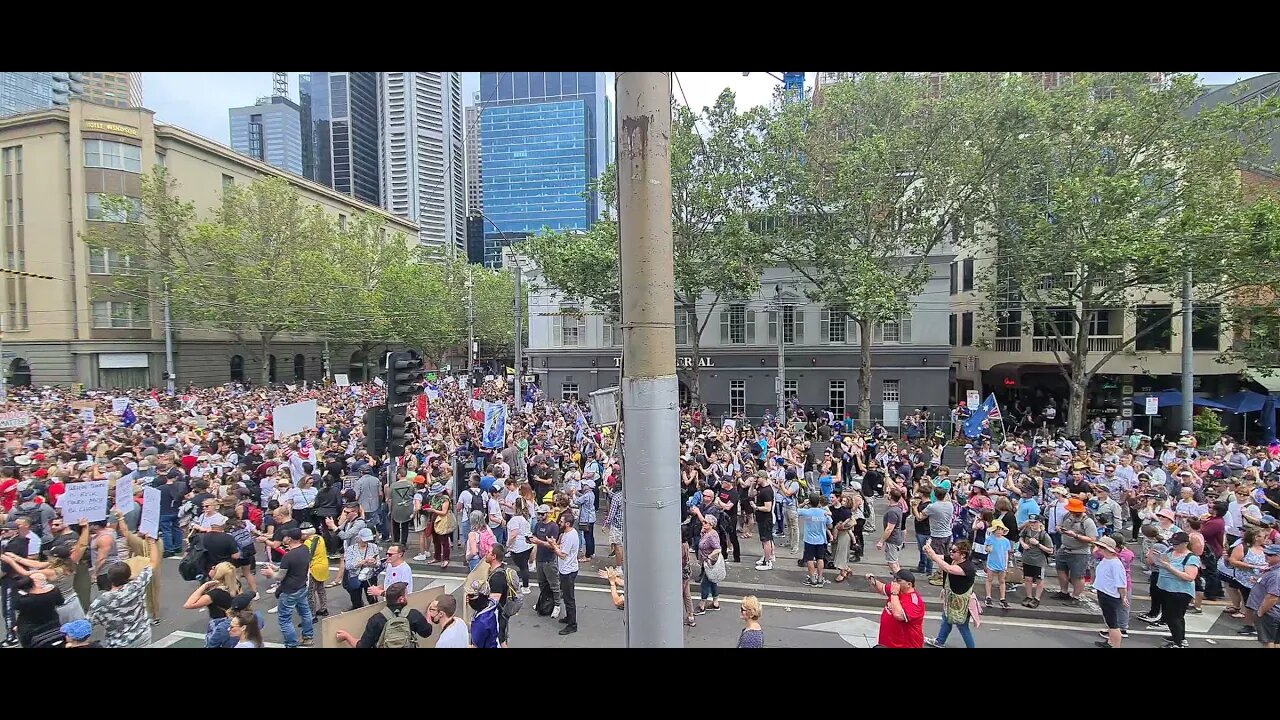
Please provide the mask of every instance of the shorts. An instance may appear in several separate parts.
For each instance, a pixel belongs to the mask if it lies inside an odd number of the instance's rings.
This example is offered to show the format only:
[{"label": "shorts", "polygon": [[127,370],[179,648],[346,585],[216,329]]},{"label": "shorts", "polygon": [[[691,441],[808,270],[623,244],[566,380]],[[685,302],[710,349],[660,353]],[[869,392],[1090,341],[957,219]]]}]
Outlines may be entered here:
[{"label": "shorts", "polygon": [[757,527],[757,532],[762,543],[771,542],[773,538],[773,517],[772,513],[766,513],[756,512],[755,516]]},{"label": "shorts", "polygon": [[1123,603],[1121,599],[1109,595],[1100,591],[1097,595],[1104,621],[1108,629],[1120,629],[1124,627],[1121,616],[1121,611],[1123,608]]},{"label": "shorts", "polygon": [[1280,619],[1276,619],[1269,614],[1256,618],[1255,625],[1259,642],[1266,644],[1271,644],[1280,643]]},{"label": "shorts", "polygon": [[1028,565],[1024,563],[1022,567],[1025,580],[1038,580],[1042,578],[1043,572],[1043,567],[1034,565]]},{"label": "shorts", "polygon": [[623,530],[614,528],[611,527],[609,531],[609,540],[610,544],[617,545],[623,544]]},{"label": "shorts", "polygon": [[942,538],[930,537],[930,545],[934,551],[936,553],[945,559],[949,559],[948,550],[950,543],[950,537]]},{"label": "shorts", "polygon": [[826,544],[813,544],[804,542],[803,562],[817,561],[825,559],[827,552]]},{"label": "shorts", "polygon": [[248,567],[252,573],[256,571],[256,553],[245,554],[242,550],[240,559],[233,559],[232,562],[233,567],[237,568]]},{"label": "shorts", "polygon": [[903,544],[886,543],[884,549],[886,562],[889,564],[897,564],[899,561],[899,554],[903,547]]},{"label": "shorts", "polygon": [[1084,578],[1088,570],[1089,560],[1089,556],[1085,554],[1060,554],[1055,561],[1055,568],[1059,571],[1066,571],[1072,580]]}]

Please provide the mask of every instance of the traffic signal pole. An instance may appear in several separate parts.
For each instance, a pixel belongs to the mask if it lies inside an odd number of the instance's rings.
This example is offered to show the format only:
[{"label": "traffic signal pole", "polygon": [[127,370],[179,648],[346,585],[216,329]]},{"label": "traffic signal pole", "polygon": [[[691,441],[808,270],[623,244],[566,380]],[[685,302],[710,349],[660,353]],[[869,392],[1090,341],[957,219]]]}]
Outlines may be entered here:
[{"label": "traffic signal pole", "polygon": [[676,373],[670,141],[671,127],[671,73],[625,72],[617,74],[617,147],[622,315],[624,337],[621,386],[624,439],[623,449],[624,537],[627,585],[626,634],[628,647],[683,647],[683,616],[678,466],[678,387]]}]

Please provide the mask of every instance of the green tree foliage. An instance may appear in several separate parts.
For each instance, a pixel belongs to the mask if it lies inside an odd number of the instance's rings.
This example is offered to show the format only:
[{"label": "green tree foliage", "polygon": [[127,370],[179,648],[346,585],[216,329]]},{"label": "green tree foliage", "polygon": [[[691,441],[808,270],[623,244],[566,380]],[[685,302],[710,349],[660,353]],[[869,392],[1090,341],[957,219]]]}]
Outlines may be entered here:
[{"label": "green tree foliage", "polygon": [[[675,106],[671,137],[672,219],[676,322],[686,327],[693,363],[679,369],[688,381],[694,404],[699,403],[701,335],[724,301],[749,297],[758,290],[763,258],[757,237],[748,227],[752,189],[751,135],[754,114],[737,112],[733,92],[724,90],[713,105],[698,113],[684,106]],[[535,262],[546,284],[569,299],[589,302],[595,309],[615,318],[620,314],[618,263],[619,231],[611,209],[616,207],[616,168],[611,166],[599,187],[611,212],[584,232],[546,232],[522,243],[520,251]]]},{"label": "green tree foliage", "polygon": [[[1197,113],[1194,104],[1203,91],[1191,76],[1174,76],[1167,88],[1152,88],[1146,73],[1078,74],[1070,85],[1050,91],[1033,82],[1016,83],[1026,121],[1012,148],[1015,166],[990,185],[982,219],[990,232],[988,251],[997,260],[984,282],[989,297],[1000,299],[990,310],[995,320],[1014,325],[1032,324],[1053,353],[1071,390],[1066,426],[1073,434],[1082,430],[1088,382],[1110,358],[1132,350],[1135,341],[1170,324],[1180,313],[1179,296],[1187,268],[1193,268],[1195,304],[1230,306],[1239,292],[1276,285],[1275,211],[1268,201],[1245,202],[1238,174],[1241,161],[1256,152],[1280,112],[1280,100],[1239,106],[1221,105]],[[1143,330],[1104,345],[1090,341],[1090,326],[1106,313],[1116,336],[1141,305],[1158,305],[1169,309]]]},{"label": "green tree foliage", "polygon": [[771,254],[802,276],[809,299],[854,320],[860,330],[859,419],[868,424],[871,415],[872,341],[884,324],[911,315],[911,297],[921,292],[938,268],[928,260],[949,242],[960,243],[962,226],[980,200],[982,188],[1006,167],[1008,146],[1022,126],[1021,112],[998,79],[990,74],[952,74],[939,89],[924,79],[901,73],[871,73],[825,88],[819,103],[781,103],[760,121],[757,175]]}]

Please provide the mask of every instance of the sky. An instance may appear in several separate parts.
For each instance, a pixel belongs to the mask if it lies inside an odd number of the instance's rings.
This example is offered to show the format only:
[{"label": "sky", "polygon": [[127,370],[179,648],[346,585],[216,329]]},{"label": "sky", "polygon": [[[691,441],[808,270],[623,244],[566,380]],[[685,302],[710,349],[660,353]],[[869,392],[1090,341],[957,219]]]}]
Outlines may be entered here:
[{"label": "sky", "polygon": [[[178,126],[223,144],[229,144],[228,109],[253,104],[257,98],[271,94],[273,85],[271,72],[237,72],[233,73],[143,73],[144,104],[155,112],[159,121]],[[768,103],[779,81],[764,72],[753,72],[745,78],[741,72],[678,72],[677,98],[686,97],[689,105],[698,109],[711,104],[725,87],[735,90],[740,109]],[[1226,84],[1265,73],[1247,72],[1198,72],[1205,84]],[[478,73],[464,73],[464,102],[470,105],[472,94],[478,86]],[[290,72],[290,97],[297,101],[297,72]],[[816,73],[807,73],[807,84],[811,86]]]}]

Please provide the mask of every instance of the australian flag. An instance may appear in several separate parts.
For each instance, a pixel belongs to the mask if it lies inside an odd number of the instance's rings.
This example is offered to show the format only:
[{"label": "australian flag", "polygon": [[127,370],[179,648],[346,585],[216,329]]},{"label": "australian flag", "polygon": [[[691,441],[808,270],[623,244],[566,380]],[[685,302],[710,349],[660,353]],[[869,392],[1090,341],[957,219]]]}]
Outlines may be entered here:
[{"label": "australian flag", "polygon": [[137,421],[137,417],[131,405],[124,410],[122,417],[122,421],[126,427],[132,427]]},{"label": "australian flag", "polygon": [[578,408],[575,422],[576,430],[575,442],[580,446],[581,446],[584,434],[585,434],[588,424],[580,408]]},{"label": "australian flag", "polygon": [[965,435],[972,438],[984,434],[990,434],[990,420],[999,421],[1001,417],[998,404],[992,393],[976,408],[966,422],[964,427]]}]

